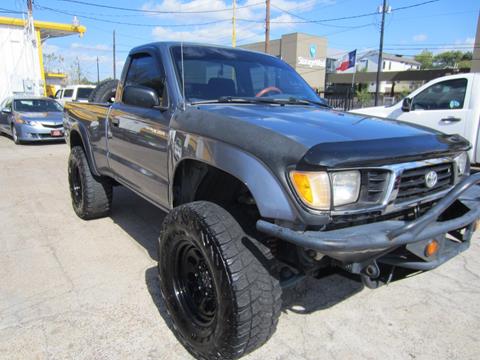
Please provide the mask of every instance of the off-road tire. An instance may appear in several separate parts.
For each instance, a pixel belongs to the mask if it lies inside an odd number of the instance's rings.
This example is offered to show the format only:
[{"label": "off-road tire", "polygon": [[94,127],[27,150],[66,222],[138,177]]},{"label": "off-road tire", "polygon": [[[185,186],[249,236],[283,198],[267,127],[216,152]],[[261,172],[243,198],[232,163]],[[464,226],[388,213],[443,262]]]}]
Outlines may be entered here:
[{"label": "off-road tire", "polygon": [[111,103],[113,98],[115,97],[117,87],[119,80],[105,80],[100,82],[92,92],[89,97],[88,101],[94,103]]},{"label": "off-road tire", "polygon": [[[161,291],[172,323],[171,327],[176,337],[193,356],[199,359],[236,359],[254,350],[264,344],[275,332],[281,309],[281,289],[277,278],[270,273],[271,255],[268,248],[246,235],[232,216],[220,206],[209,202],[201,201],[180,206],[172,210],[164,220],[159,241],[159,260],[158,267]],[[207,321],[202,321],[189,310],[192,306],[181,301],[189,291],[181,291],[189,287],[178,287],[188,279],[197,279],[196,275],[188,273],[177,260],[184,258],[179,254],[186,245],[197,249],[193,252],[203,258],[204,262],[196,262],[204,271],[200,273],[202,291],[209,284],[215,289],[207,296],[203,297],[202,301],[214,299],[217,303],[210,307],[210,312],[215,314]],[[194,304],[195,297],[190,297],[190,304]],[[187,261],[195,264],[190,258],[186,257]]]},{"label": "off-road tire", "polygon": [[69,185],[72,201],[72,205],[75,212],[80,218],[86,220],[104,217],[109,215],[111,208],[113,192],[111,180],[96,177],[91,173],[87,159],[82,146],[74,146],[71,150],[68,162],[68,173]]}]

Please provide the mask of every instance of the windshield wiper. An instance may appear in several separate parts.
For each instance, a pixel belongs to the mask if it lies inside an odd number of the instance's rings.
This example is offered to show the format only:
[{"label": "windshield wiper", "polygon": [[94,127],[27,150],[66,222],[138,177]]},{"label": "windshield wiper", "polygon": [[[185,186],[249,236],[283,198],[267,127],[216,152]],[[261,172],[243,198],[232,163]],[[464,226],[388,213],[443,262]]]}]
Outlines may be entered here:
[{"label": "windshield wiper", "polygon": [[287,98],[280,98],[258,97],[243,97],[223,96],[216,99],[204,100],[192,102],[192,105],[210,104],[217,103],[264,103],[268,104],[291,105],[313,105],[325,107],[329,108],[329,105],[317,101],[300,98],[291,97]]},{"label": "windshield wiper", "polygon": [[217,103],[253,103],[255,102],[253,98],[243,97],[222,96],[216,99],[203,100],[191,102],[191,105],[212,104]]},{"label": "windshield wiper", "polygon": [[302,104],[309,105],[315,105],[323,107],[330,108],[330,107],[328,104],[318,101],[311,100],[303,98],[299,98],[291,97],[289,98],[288,99],[288,103],[291,104],[299,104],[304,105]]}]

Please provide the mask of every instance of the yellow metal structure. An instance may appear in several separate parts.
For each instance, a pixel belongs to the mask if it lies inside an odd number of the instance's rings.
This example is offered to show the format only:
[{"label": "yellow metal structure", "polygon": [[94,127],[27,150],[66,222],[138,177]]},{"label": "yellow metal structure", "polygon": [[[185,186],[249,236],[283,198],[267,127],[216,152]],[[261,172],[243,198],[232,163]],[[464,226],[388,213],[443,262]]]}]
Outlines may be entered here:
[{"label": "yellow metal structure", "polygon": [[[80,25],[66,24],[51,22],[44,21],[34,20],[34,29],[40,32],[40,37],[42,41],[50,38],[61,37],[75,34],[79,34],[81,37],[86,31],[86,27]],[[19,26],[24,27],[28,21],[24,19],[5,17],[0,17],[0,25],[6,25]]]},{"label": "yellow metal structure", "polygon": [[[82,37],[86,30],[85,26],[70,24],[66,24],[44,21],[34,20],[34,28],[36,37],[38,53],[40,65],[41,78],[43,79],[44,94],[47,94],[47,88],[43,58],[42,41],[52,38],[67,36],[77,34]],[[24,27],[28,24],[26,19],[4,17],[0,17],[0,25],[6,25]]]}]

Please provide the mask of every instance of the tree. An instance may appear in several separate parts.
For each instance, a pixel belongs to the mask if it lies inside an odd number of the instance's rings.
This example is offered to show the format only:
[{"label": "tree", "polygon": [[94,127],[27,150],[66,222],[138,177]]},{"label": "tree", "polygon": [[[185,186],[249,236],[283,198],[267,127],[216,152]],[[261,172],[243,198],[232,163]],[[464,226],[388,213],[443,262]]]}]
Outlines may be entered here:
[{"label": "tree", "polygon": [[435,55],[433,60],[436,67],[443,68],[448,67],[457,68],[459,64],[463,59],[464,54],[462,51],[456,50],[452,50],[454,51],[446,51]]},{"label": "tree", "polygon": [[368,88],[366,87],[364,88],[356,91],[357,102],[358,102],[361,107],[363,107],[370,104],[370,103],[372,99],[372,95],[368,92]]},{"label": "tree", "polygon": [[421,63],[421,69],[432,69],[433,67],[433,54],[432,52],[425,49],[419,54],[415,55],[414,59],[419,62]]},{"label": "tree", "polygon": [[44,67],[47,72],[63,72],[64,70],[64,60],[63,56],[55,54],[56,53],[45,53],[47,54],[43,54],[43,59]]},{"label": "tree", "polygon": [[69,77],[69,82],[75,84],[91,84],[93,83],[88,80],[87,74],[83,71],[80,61],[78,57],[76,57],[74,61],[71,63],[70,68],[68,73]]}]

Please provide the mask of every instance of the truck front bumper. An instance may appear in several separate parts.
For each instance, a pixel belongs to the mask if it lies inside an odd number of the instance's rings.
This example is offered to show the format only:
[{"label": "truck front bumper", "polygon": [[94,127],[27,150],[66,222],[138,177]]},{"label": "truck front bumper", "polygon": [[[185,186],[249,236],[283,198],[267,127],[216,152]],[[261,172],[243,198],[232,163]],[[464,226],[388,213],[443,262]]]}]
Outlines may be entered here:
[{"label": "truck front bumper", "polygon": [[[264,233],[308,249],[312,249],[339,261],[344,264],[367,264],[373,261],[418,270],[428,270],[436,267],[450,259],[468,248],[475,228],[476,220],[480,218],[480,185],[480,172],[461,181],[442,199],[427,212],[413,221],[390,220],[327,231],[307,231],[299,232],[262,220],[257,221],[257,229]],[[425,246],[433,239],[437,240],[440,249],[433,255],[428,258],[424,253]],[[452,237],[447,234],[455,234],[460,236]]]}]

